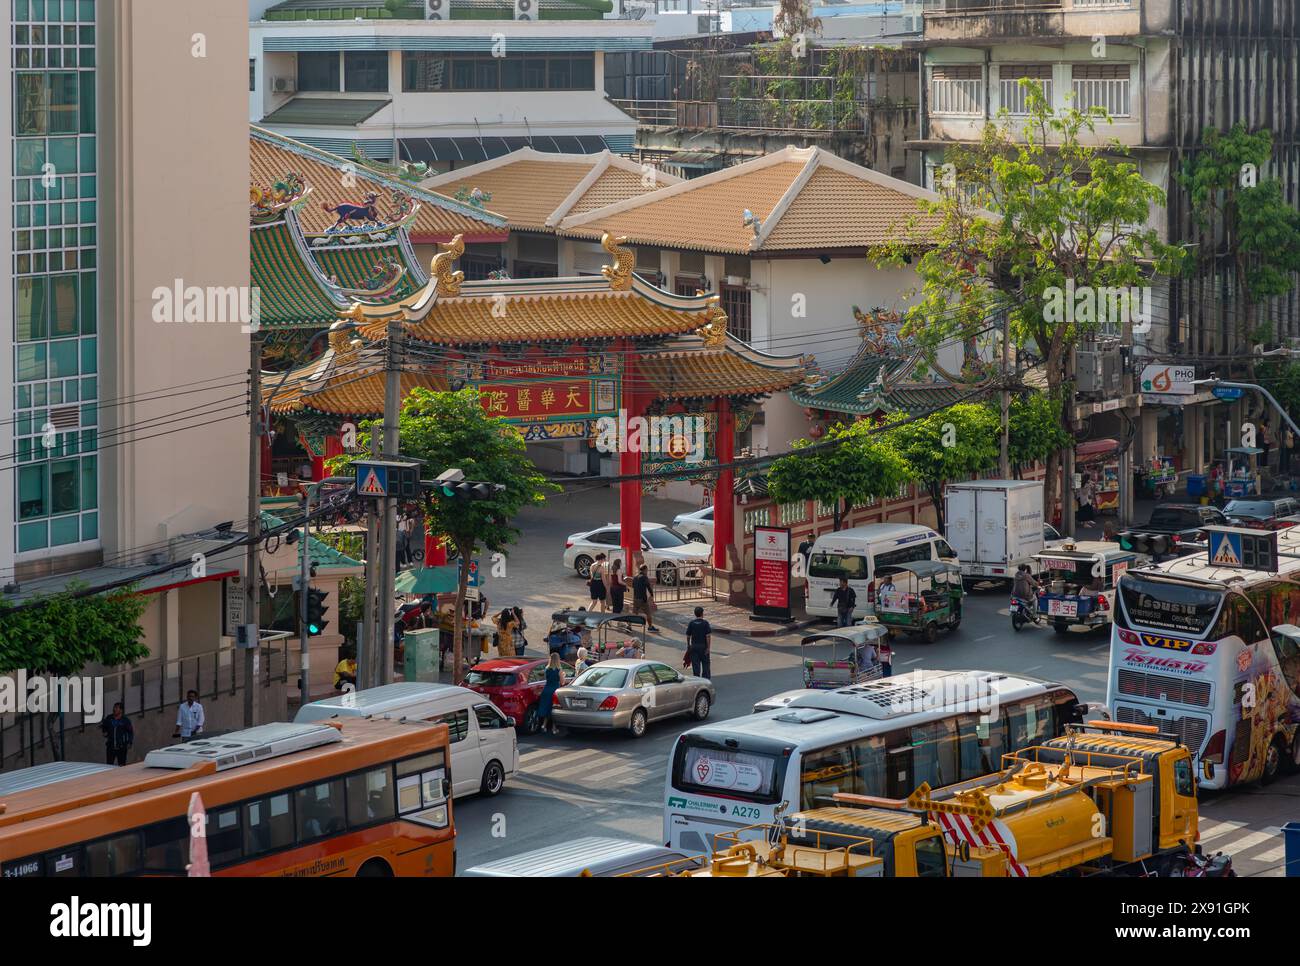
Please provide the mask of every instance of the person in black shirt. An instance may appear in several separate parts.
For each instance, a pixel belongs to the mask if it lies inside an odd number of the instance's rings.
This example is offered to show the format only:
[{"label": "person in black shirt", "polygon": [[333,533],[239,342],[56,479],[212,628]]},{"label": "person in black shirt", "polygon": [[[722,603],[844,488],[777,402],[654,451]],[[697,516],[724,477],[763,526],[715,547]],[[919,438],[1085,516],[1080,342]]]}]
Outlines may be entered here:
[{"label": "person in black shirt", "polygon": [[133,726],[129,718],[125,716],[123,703],[119,702],[114,704],[112,714],[101,722],[101,730],[104,734],[106,746],[106,764],[122,766],[126,764],[126,758],[134,740]]},{"label": "person in black shirt", "polygon": [[836,607],[838,627],[848,627],[853,625],[853,612],[856,606],[856,591],[850,587],[846,577],[840,576],[839,585],[832,594],[831,603]]},{"label": "person in black shirt", "polygon": [[695,617],[686,628],[687,648],[693,675],[711,678],[710,654],[711,636],[711,625],[703,618],[704,610],[698,605],[694,610]]},{"label": "person in black shirt", "polygon": [[653,588],[648,573],[648,567],[643,564],[638,569],[637,575],[632,579],[633,599],[633,613],[646,617],[648,631],[658,633],[659,629],[653,624],[653,615],[656,608],[653,596]]}]

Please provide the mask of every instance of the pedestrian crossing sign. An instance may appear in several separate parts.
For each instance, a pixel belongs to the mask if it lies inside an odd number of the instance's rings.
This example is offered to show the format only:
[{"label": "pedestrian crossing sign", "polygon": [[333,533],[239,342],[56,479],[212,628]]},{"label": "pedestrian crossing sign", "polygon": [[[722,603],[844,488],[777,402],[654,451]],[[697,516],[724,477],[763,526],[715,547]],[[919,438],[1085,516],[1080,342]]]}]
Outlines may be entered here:
[{"label": "pedestrian crossing sign", "polygon": [[358,468],[358,493],[363,496],[382,497],[387,496],[386,477],[386,468],[381,466],[369,465]]},{"label": "pedestrian crossing sign", "polygon": [[1238,568],[1242,567],[1242,558],[1241,535],[1230,532],[1211,533],[1210,560],[1212,564],[1223,567]]}]

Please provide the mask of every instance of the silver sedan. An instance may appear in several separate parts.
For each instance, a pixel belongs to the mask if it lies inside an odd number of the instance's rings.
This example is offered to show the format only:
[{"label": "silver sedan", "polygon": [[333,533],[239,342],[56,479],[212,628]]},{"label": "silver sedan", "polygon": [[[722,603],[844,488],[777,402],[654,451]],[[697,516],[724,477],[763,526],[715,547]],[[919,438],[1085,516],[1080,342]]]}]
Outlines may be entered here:
[{"label": "silver sedan", "polygon": [[649,722],[681,715],[691,715],[696,721],[707,718],[715,696],[714,687],[708,679],[683,674],[659,661],[621,658],[603,661],[588,669],[570,684],[556,691],[552,712],[556,724],[563,727],[613,730],[627,728],[635,738],[644,735]]}]

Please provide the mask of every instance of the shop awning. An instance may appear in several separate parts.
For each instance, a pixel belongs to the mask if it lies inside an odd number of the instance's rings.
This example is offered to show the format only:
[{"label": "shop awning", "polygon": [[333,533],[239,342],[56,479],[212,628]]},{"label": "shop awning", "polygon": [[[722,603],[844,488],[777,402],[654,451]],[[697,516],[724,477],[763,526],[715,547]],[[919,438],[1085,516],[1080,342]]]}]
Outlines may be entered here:
[{"label": "shop awning", "polygon": [[663,164],[681,167],[687,167],[707,169],[719,169],[723,167],[723,157],[720,153],[705,151],[679,151],[663,159]]},{"label": "shop awning", "polygon": [[292,125],[321,126],[342,126],[349,127],[359,125],[391,103],[391,99],[364,99],[305,97],[296,97],[258,122],[263,126]]},{"label": "shop awning", "polygon": [[1084,442],[1077,445],[1075,449],[1076,457],[1081,457],[1114,452],[1120,447],[1117,439],[1098,439]]},{"label": "shop awning", "polygon": [[493,159],[526,147],[546,153],[594,154],[610,148],[605,138],[594,135],[570,136],[503,137],[497,136],[446,138],[404,138],[399,140],[399,150],[402,160],[413,162],[478,162]]}]

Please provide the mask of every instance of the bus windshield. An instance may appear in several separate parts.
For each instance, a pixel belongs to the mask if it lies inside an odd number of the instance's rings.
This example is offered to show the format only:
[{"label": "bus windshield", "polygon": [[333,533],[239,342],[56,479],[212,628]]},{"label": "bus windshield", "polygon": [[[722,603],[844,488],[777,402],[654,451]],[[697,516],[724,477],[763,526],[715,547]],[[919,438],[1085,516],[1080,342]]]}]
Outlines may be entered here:
[{"label": "bus windshield", "polygon": [[845,577],[850,580],[866,580],[868,571],[866,556],[846,554],[826,553],[815,553],[810,557],[808,573],[810,577],[827,578]]},{"label": "bus windshield", "polygon": [[721,748],[714,740],[686,735],[682,738],[674,758],[672,785],[679,790],[772,804],[778,800],[783,770],[781,756],[764,751]]},{"label": "bus windshield", "polygon": [[1128,574],[1120,581],[1120,594],[1128,620],[1133,624],[1153,629],[1176,631],[1199,636],[1213,627],[1225,595],[1223,590],[1165,581],[1156,581]]}]

